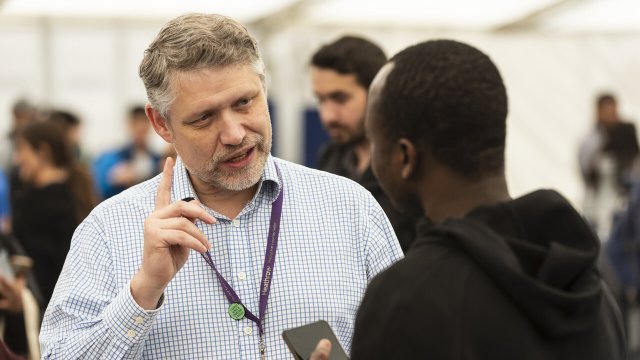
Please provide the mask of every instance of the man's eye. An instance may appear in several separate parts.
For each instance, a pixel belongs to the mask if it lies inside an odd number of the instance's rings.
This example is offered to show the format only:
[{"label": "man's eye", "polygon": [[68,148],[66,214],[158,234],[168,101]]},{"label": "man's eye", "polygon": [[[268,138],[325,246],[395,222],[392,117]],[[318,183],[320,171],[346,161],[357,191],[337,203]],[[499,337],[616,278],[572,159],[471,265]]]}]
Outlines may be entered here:
[{"label": "man's eye", "polygon": [[345,94],[338,94],[334,96],[333,95],[333,99],[336,103],[341,104],[343,104],[347,102],[349,100],[349,96],[348,96]]},{"label": "man's eye", "polygon": [[192,121],[191,120],[191,124],[198,124],[202,122],[206,121],[211,118],[211,114],[207,113],[208,114],[204,114],[198,118]]},{"label": "man's eye", "polygon": [[251,99],[249,98],[242,98],[244,99],[240,99],[237,103],[237,106],[240,107],[245,107],[251,103]]}]

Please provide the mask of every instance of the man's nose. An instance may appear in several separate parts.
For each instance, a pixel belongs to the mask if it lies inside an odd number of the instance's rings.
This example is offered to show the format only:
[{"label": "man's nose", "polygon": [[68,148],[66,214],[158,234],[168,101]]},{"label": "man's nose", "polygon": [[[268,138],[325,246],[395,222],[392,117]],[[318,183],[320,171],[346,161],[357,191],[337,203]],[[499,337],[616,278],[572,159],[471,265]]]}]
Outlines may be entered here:
[{"label": "man's nose", "polygon": [[238,145],[242,143],[245,136],[246,136],[246,132],[245,128],[243,124],[237,116],[230,115],[226,115],[221,123],[220,140],[223,145]]},{"label": "man's nose", "polygon": [[320,113],[321,121],[325,124],[330,124],[335,123],[338,119],[338,112],[335,106],[329,102],[320,105]]}]

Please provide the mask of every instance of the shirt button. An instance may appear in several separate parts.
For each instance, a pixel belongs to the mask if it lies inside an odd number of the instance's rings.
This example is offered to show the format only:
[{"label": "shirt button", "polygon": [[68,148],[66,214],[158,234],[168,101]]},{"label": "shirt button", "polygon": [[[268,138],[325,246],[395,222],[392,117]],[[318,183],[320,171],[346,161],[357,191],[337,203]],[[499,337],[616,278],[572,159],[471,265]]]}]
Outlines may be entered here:
[{"label": "shirt button", "polygon": [[136,332],[133,330],[128,330],[127,335],[130,338],[132,338],[136,336]]},{"label": "shirt button", "polygon": [[238,277],[240,281],[241,279],[242,281],[246,280],[246,273],[242,271],[238,273]]},{"label": "shirt button", "polygon": [[251,335],[252,333],[252,328],[249,326],[248,326],[244,328],[244,333],[247,335]]},{"label": "shirt button", "polygon": [[240,225],[240,221],[236,219],[232,220],[231,224],[235,227],[239,227]]},{"label": "shirt button", "polygon": [[140,316],[139,316],[135,318],[135,323],[138,324],[142,324],[144,322],[144,318]]}]

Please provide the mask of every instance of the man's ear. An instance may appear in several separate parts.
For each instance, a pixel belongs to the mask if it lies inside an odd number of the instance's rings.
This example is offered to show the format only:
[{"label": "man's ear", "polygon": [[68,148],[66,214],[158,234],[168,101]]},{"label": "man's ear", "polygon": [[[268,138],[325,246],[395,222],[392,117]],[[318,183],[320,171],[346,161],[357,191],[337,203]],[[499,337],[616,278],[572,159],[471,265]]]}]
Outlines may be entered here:
[{"label": "man's ear", "polygon": [[399,147],[401,159],[401,170],[400,174],[403,180],[407,180],[415,175],[418,164],[418,156],[415,145],[411,140],[404,138],[400,138],[397,143]]},{"label": "man's ear", "polygon": [[145,111],[146,115],[150,122],[155,132],[160,136],[168,143],[173,143],[173,138],[171,130],[169,129],[169,125],[167,121],[160,113],[160,112],[153,108],[148,102],[145,106]]}]

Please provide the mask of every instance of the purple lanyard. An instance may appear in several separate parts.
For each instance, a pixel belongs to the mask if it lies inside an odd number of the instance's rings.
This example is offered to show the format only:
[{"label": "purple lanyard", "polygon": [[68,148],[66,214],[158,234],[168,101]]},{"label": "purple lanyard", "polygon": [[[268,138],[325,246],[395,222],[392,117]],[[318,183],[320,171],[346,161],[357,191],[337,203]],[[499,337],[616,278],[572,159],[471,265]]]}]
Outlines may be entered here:
[{"label": "purple lanyard", "polygon": [[[264,331],[263,326],[275,261],[282,209],[284,185],[277,163],[275,166],[280,182],[280,190],[276,199],[272,205],[270,224],[264,261],[260,291],[259,304],[259,318],[250,312],[230,285],[219,272],[216,267],[209,252],[201,254],[205,260],[214,271],[226,297],[233,307],[236,303],[244,308],[244,313],[246,317],[258,325],[260,336],[262,337]],[[241,318],[235,319],[240,321]]]}]

